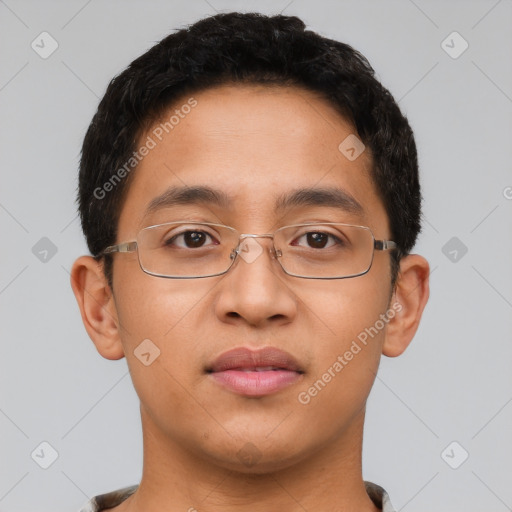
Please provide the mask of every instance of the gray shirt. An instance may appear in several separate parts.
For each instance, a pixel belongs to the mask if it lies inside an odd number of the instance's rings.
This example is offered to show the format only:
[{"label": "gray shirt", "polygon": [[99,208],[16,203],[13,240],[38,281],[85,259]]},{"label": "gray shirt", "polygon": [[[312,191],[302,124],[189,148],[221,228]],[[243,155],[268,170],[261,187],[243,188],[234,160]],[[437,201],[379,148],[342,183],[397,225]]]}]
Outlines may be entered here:
[{"label": "gray shirt", "polygon": [[[105,494],[96,496],[89,500],[79,512],[98,512],[117,506],[125,500],[137,490],[138,485],[132,485],[134,486],[127,487]],[[395,512],[387,492],[381,487],[371,482],[365,481],[366,490],[373,503],[383,511],[381,512]]]}]

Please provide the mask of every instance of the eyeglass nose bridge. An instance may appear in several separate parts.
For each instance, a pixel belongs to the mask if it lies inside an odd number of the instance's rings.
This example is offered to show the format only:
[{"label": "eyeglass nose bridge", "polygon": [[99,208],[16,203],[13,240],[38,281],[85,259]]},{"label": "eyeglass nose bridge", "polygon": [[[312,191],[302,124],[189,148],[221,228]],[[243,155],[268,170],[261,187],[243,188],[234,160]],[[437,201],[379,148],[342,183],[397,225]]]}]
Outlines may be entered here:
[{"label": "eyeglass nose bridge", "polygon": [[272,256],[276,258],[282,256],[281,250],[277,250],[274,245],[274,234],[269,233],[263,234],[240,234],[237,246],[231,251],[230,258],[233,260],[239,255],[242,250],[242,245],[245,239],[268,238],[272,239],[272,246],[269,250]]}]

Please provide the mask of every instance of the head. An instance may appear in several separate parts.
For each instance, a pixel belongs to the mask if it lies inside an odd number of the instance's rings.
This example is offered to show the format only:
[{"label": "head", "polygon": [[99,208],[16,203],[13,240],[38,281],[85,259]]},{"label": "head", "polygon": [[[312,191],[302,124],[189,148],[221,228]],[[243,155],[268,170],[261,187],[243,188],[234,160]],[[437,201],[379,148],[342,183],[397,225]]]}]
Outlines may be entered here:
[{"label": "head", "polygon": [[[428,265],[422,257],[410,254],[420,230],[421,199],[415,142],[410,126],[389,92],[378,82],[368,61],[352,47],[306,30],[302,21],[294,17],[231,13],[213,16],[168,36],[135,61],[111,82],[85,136],[80,167],[78,202],[82,225],[91,255],[79,258],[73,267],[72,282],[87,330],[102,356],[113,359],[127,357],[146,427],[189,451],[229,468],[245,468],[238,452],[250,444],[259,452],[258,465],[245,466],[246,471],[268,471],[321,451],[345,432],[361,430],[366,400],[382,353],[393,357],[404,351],[416,331],[428,294]],[[103,254],[108,246],[134,240],[143,227],[181,220],[229,225],[241,233],[271,233],[285,225],[310,222],[336,222],[369,227],[376,239],[395,241],[397,249],[375,252],[369,271],[357,277],[329,280],[307,279],[286,275],[271,252],[272,240],[258,239],[263,253],[251,262],[238,258],[227,274],[199,279],[167,279],[142,272],[135,253]],[[281,391],[264,396],[243,396],[221,387],[211,377],[212,362],[221,354],[239,345],[253,350],[271,346],[290,353],[300,366],[299,379]],[[147,209],[172,188],[181,198],[159,209]],[[136,355],[142,340],[152,340],[145,348],[157,356],[147,367]],[[361,209],[334,206],[331,191],[340,191]],[[294,434],[306,420],[313,428],[297,442]],[[344,142],[357,143],[357,158],[348,158]],[[287,411],[296,412],[283,422]]]},{"label": "head", "polygon": [[[364,56],[346,44],[326,38],[307,30],[301,20],[295,17],[232,13],[213,16],[168,36],[135,61],[123,72],[112,80],[85,137],[80,168],[78,203],[82,225],[91,255],[97,256],[116,239],[119,218],[124,199],[140,159],[140,155],[135,156],[150,125],[165,114],[174,105],[179,108],[179,98],[191,98],[194,93],[226,83],[277,86],[294,86],[311,91],[322,97],[351,124],[371,156],[371,178],[385,207],[393,238],[399,249],[391,254],[392,282],[396,279],[400,258],[412,249],[420,230],[421,201],[416,146],[411,128],[390,93],[374,78],[374,71]],[[104,257],[105,269],[108,280],[112,285],[112,257]]]}]

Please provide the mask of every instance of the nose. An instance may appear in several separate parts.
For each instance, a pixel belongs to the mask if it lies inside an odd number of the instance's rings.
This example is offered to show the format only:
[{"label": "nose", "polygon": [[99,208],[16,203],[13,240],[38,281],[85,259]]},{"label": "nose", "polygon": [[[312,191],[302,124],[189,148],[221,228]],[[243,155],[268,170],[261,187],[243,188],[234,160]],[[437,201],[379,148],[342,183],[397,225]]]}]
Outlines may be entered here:
[{"label": "nose", "polygon": [[252,326],[279,325],[291,322],[296,317],[298,304],[297,299],[288,282],[288,278],[275,258],[271,239],[263,237],[248,237],[242,239],[237,252],[237,258],[233,266],[219,284],[217,300],[215,307],[218,318],[224,322],[234,324],[244,322]]}]

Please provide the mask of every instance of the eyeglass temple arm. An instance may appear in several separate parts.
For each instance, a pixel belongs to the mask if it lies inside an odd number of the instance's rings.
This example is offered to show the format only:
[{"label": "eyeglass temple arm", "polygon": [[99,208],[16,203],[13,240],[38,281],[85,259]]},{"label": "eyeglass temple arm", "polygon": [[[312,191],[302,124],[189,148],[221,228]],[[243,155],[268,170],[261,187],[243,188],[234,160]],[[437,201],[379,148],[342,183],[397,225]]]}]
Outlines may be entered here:
[{"label": "eyeglass temple arm", "polygon": [[127,242],[107,247],[101,254],[108,254],[118,252],[132,252],[136,250],[137,248],[137,244],[136,240],[131,242]]},{"label": "eyeglass temple arm", "polygon": [[393,241],[385,240],[375,240],[374,243],[374,247],[376,250],[380,250],[384,251],[385,250],[389,250],[398,248],[398,244]]}]

